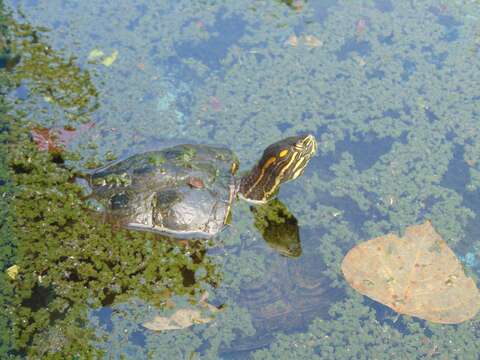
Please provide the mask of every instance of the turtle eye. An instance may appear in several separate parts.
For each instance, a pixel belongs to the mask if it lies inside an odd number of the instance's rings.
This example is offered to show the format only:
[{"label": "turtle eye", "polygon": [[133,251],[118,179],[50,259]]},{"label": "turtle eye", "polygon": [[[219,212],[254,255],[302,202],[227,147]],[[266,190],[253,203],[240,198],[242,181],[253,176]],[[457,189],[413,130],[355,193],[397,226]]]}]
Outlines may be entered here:
[{"label": "turtle eye", "polygon": [[296,150],[300,150],[300,151],[304,149],[304,144],[302,140],[300,141],[298,141],[294,146],[294,147]]},{"label": "turtle eye", "polygon": [[285,150],[281,150],[278,155],[281,158],[285,157],[289,152],[289,150],[287,149],[283,149]]}]

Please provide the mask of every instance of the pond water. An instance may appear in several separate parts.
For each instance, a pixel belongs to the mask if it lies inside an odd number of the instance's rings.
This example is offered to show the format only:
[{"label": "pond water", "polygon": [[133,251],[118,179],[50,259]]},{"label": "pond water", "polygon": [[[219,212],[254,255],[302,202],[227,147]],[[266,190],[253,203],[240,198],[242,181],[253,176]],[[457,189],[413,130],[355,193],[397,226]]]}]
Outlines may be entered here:
[{"label": "pond water", "polygon": [[[184,1],[5,0],[1,7],[0,28],[1,143],[0,164],[1,210],[2,312],[0,358],[215,359],[477,359],[480,353],[480,315],[458,325],[444,325],[402,315],[352,290],[343,278],[340,265],[347,251],[358,243],[389,233],[403,234],[408,226],[429,221],[461,260],[467,274],[477,282],[480,276],[480,230],[477,219],[480,209],[480,1],[471,0],[438,1],[342,0]],[[277,215],[259,213],[244,201],[235,202],[231,224],[214,239],[190,241],[166,238],[151,233],[120,228],[92,210],[74,176],[136,153],[182,144],[222,145],[232,150],[240,160],[240,173],[252,167],[268,145],[285,137],[308,133],[315,135],[319,149],[301,177],[283,186],[277,196],[287,220],[278,231],[288,235],[285,245],[265,225]],[[177,316],[176,329],[165,330],[165,319]],[[6,273],[14,265],[16,275]]]}]

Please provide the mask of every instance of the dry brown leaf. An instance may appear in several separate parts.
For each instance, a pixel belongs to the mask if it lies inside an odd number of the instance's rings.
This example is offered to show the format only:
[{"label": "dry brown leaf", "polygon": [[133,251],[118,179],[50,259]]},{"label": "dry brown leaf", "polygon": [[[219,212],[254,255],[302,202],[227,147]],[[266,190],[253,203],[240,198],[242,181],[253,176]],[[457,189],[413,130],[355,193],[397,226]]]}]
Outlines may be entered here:
[{"label": "dry brown leaf", "polygon": [[214,319],[211,317],[203,317],[201,310],[193,309],[178,309],[174,314],[169,317],[156,316],[150,321],[144,323],[143,326],[151,330],[158,331],[165,331],[170,330],[183,329],[191,326],[195,324],[199,324],[208,323]]},{"label": "dry brown leaf", "polygon": [[287,46],[287,45],[295,47],[298,45],[298,37],[294,34],[293,34],[285,41],[284,45]]},{"label": "dry brown leaf", "polygon": [[418,317],[432,322],[450,324],[463,322],[474,317],[480,309],[480,293],[473,279],[465,275],[462,265],[453,252],[433,227],[429,221],[421,225],[414,225],[407,228],[404,236],[400,238],[394,234],[390,234],[367,241],[358,245],[349,251],[342,262],[342,271],[348,283],[359,292],[391,308],[399,313]]},{"label": "dry brown leaf", "polygon": [[319,47],[323,45],[322,41],[316,37],[312,35],[305,35],[304,38],[304,42],[306,46],[310,48],[314,48]]},{"label": "dry brown leaf", "polygon": [[[197,309],[193,308],[181,308],[174,312],[170,317],[160,316],[155,316],[152,320],[141,324],[146,328],[156,331],[164,331],[182,329],[187,328],[195,324],[202,324],[207,323],[213,320],[214,316],[204,316],[205,312],[212,314],[218,313],[219,309],[213,305],[208,303],[208,292],[204,292],[200,298]],[[173,301],[169,300],[170,304],[174,306]]]},{"label": "dry brown leaf", "polygon": [[76,129],[66,127],[56,128],[50,128],[36,127],[31,129],[30,132],[32,139],[40,151],[47,151],[53,153],[61,153],[68,144],[77,137],[96,125],[92,122],[81,125]]}]

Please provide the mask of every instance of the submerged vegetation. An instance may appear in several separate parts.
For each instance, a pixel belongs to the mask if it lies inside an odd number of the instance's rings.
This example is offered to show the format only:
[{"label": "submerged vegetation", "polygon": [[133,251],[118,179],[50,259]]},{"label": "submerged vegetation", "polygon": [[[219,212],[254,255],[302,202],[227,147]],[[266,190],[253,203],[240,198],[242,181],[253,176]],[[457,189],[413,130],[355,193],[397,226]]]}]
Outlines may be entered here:
[{"label": "submerged vegetation", "polygon": [[[71,2],[52,0],[38,6],[28,1],[20,15],[1,9],[0,132],[1,290],[1,358],[116,357],[210,359],[250,356],[257,359],[308,359],[422,357],[474,359],[480,351],[480,314],[460,325],[437,325],[398,314],[348,289],[339,271],[342,258],[351,247],[367,239],[395,232],[401,236],[407,226],[429,220],[458,257],[469,259],[465,270],[479,282],[480,235],[477,218],[480,210],[480,131],[478,125],[480,90],[480,4],[461,0],[442,5],[437,2],[343,1],[192,2],[188,1],[99,4],[93,1]],[[77,171],[122,156],[177,142],[228,144],[240,158],[243,168],[249,168],[264,146],[279,138],[303,132],[316,134],[320,154],[298,182],[284,187],[279,196],[295,216],[292,244],[265,244],[256,228],[248,205],[238,203],[230,228],[211,244],[174,242],[145,233],[125,231],[105,222],[82,201],[82,188],[72,180]],[[176,331],[154,332],[141,326],[155,317],[174,314],[174,305],[194,308],[207,291],[210,303],[221,308],[214,320]],[[92,124],[81,136],[69,138],[68,151],[58,154],[40,151],[30,135],[33,128],[51,126],[77,129],[83,124]],[[15,263],[20,271],[13,281],[4,271]],[[278,319],[282,311],[294,317],[296,327]],[[283,246],[298,257],[281,257],[274,249]],[[345,297],[332,296],[331,286],[346,292]],[[164,159],[156,158],[150,161],[160,165]],[[258,325],[266,318],[269,328]]]}]

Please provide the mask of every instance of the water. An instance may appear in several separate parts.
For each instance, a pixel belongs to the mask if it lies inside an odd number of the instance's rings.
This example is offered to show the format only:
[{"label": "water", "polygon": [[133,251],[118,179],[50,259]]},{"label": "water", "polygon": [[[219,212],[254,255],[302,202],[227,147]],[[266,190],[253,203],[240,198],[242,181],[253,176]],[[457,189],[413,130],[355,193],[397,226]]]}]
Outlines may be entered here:
[{"label": "water", "polygon": [[[2,13],[0,75],[2,102],[0,185],[2,189],[1,255],[4,266],[1,300],[3,308],[1,358],[236,359],[443,358],[476,359],[480,351],[480,314],[460,325],[440,325],[400,314],[349,289],[340,271],[341,258],[357,243],[392,232],[402,234],[408,226],[429,220],[463,262],[467,272],[478,284],[480,248],[478,224],[480,175],[478,115],[480,111],[480,3],[473,1],[434,2],[353,1],[227,1],[102,2],[100,1],[5,1]],[[147,233],[121,230],[87,208],[72,174],[128,155],[182,143],[202,143],[227,146],[237,154],[243,172],[253,166],[266,146],[280,138],[302,133],[313,133],[319,142],[319,151],[300,178],[282,187],[278,197],[295,217],[301,244],[301,256],[287,257],[263,239],[248,204],[237,202],[231,226],[212,241],[182,242],[163,239]],[[58,156],[39,150],[29,135],[42,127],[53,128],[70,152]],[[196,324],[188,328],[157,332],[147,327],[158,316],[174,316],[177,311],[195,315]],[[20,270],[15,280],[6,276],[6,269],[16,264]]]}]

